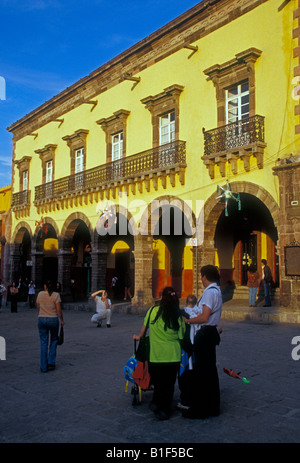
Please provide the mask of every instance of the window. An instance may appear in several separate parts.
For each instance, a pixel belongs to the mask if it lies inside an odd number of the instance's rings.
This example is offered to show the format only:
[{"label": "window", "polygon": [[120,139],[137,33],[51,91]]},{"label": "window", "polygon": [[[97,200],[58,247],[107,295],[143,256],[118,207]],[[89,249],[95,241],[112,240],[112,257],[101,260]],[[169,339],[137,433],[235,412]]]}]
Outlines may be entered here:
[{"label": "window", "polygon": [[81,149],[77,150],[76,149],[75,156],[75,173],[78,173],[83,171],[84,159],[84,151],[82,147]]},{"label": "window", "polygon": [[160,145],[166,144],[175,141],[175,111],[173,111],[169,113],[160,117],[159,125],[160,135]]},{"label": "window", "polygon": [[151,95],[141,100],[141,101],[150,112],[152,116],[153,146],[154,148],[179,140],[179,104],[180,96],[185,87],[177,84],[172,85],[171,87],[165,88],[163,92],[153,96]]},{"label": "window", "polygon": [[226,91],[226,124],[232,123],[242,119],[249,118],[249,84],[247,80],[246,82],[233,86]]},{"label": "window", "polygon": [[115,161],[121,159],[123,156],[123,132],[121,132],[112,136],[112,161]]},{"label": "window", "polygon": [[24,170],[26,171],[23,171],[22,177],[22,181],[23,191],[27,191],[28,189],[28,170]]},{"label": "window", "polygon": [[54,161],[50,160],[46,162],[46,182],[45,191],[46,197],[53,195],[52,194],[52,190],[53,184],[52,186],[53,174],[53,162]]},{"label": "window", "polygon": [[53,161],[51,160],[46,163],[46,183],[52,182],[53,178]]},{"label": "window", "polygon": [[75,151],[75,189],[79,189],[83,187],[84,179],[84,173],[80,174],[84,169],[84,150],[85,149],[81,148]]}]

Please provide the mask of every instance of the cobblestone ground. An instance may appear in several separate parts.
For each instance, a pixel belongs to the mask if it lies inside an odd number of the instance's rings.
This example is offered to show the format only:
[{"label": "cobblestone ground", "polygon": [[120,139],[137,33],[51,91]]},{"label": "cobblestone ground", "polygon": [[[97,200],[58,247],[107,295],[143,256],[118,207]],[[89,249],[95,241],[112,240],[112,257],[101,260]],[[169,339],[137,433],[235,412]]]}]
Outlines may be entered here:
[{"label": "cobblestone ground", "polygon": [[[113,314],[111,330],[105,327],[98,328],[90,323],[91,314],[83,311],[65,311],[65,343],[58,347],[57,370],[42,374],[39,369],[39,340],[37,328],[37,310],[21,307],[18,313],[12,313],[5,307],[0,313],[0,335],[6,340],[6,360],[0,360],[0,443],[99,443],[114,444],[143,443],[177,444],[196,443],[298,443],[300,439],[300,361],[293,360],[291,353],[294,348],[291,340],[296,336],[300,336],[300,326],[295,324],[267,324],[222,320],[223,331],[217,353],[221,392],[222,414],[218,417],[202,420],[185,420],[175,407],[180,395],[176,387],[174,402],[174,410],[170,421],[159,422],[148,408],[152,392],[143,392],[141,405],[132,406],[131,384],[125,393],[126,383],[122,369],[133,352],[132,333],[139,332],[143,316],[118,313]],[[249,380],[249,385],[225,375],[223,367],[233,369]]]}]

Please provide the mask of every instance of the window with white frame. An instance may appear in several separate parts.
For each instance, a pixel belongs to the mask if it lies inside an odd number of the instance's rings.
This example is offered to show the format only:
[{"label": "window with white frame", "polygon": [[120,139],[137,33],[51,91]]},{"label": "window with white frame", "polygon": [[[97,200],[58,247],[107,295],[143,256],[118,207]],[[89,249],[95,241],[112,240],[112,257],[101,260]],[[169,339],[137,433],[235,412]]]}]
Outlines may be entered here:
[{"label": "window with white frame", "polygon": [[112,161],[115,161],[121,159],[123,156],[123,132],[120,132],[112,136]]},{"label": "window with white frame", "polygon": [[226,124],[232,123],[242,119],[249,118],[249,84],[247,80],[245,82],[235,85],[226,90]]},{"label": "window with white frame", "polygon": [[51,160],[46,162],[46,183],[52,182],[53,178],[53,161]]},{"label": "window with white frame", "polygon": [[23,191],[27,191],[28,189],[28,179],[29,181],[28,174],[28,170],[24,170],[22,174],[22,185]]},{"label": "window with white frame", "polygon": [[75,189],[79,189],[83,188],[84,180],[83,169],[84,171],[84,148],[80,148],[75,151]]},{"label": "window with white frame", "polygon": [[175,141],[175,111],[166,114],[160,117],[159,126],[160,141],[160,145],[163,145]]},{"label": "window with white frame", "polygon": [[85,149],[81,148],[75,151],[75,173],[79,173],[83,171],[84,167],[84,150]]}]

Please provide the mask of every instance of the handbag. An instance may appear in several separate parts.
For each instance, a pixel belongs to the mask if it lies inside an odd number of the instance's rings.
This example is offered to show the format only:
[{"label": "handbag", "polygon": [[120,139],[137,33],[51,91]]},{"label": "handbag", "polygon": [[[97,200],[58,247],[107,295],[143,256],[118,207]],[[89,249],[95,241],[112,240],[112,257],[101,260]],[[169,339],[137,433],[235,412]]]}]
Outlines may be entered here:
[{"label": "handbag", "polygon": [[143,335],[140,339],[138,347],[135,354],[135,357],[137,361],[144,362],[148,361],[149,363],[150,355],[150,342],[149,335],[147,335],[148,325],[149,327],[149,322],[152,310],[153,310],[154,306],[151,309],[146,326],[145,331]]},{"label": "handbag", "polygon": [[62,325],[60,328],[60,331],[58,336],[57,345],[62,345],[64,342],[64,330]]}]

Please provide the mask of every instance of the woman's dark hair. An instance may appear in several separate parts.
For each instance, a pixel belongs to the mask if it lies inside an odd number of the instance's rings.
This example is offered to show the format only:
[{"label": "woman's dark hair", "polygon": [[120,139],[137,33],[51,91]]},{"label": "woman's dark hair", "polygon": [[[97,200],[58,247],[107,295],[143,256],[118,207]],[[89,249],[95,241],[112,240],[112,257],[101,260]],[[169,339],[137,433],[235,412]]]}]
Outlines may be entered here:
[{"label": "woman's dark hair", "polygon": [[51,295],[54,291],[54,286],[52,281],[51,280],[47,280],[45,284],[49,294],[50,297]]},{"label": "woman's dark hair", "polygon": [[256,272],[256,265],[252,263],[253,264],[250,264],[249,268],[249,272],[254,273]]},{"label": "woman's dark hair", "polygon": [[165,287],[162,292],[162,297],[160,302],[159,309],[155,318],[152,323],[154,324],[157,320],[161,317],[164,322],[164,329],[166,332],[167,328],[176,330],[177,332],[179,329],[179,324],[178,320],[182,315],[179,305],[179,300],[175,290],[171,287]]}]

